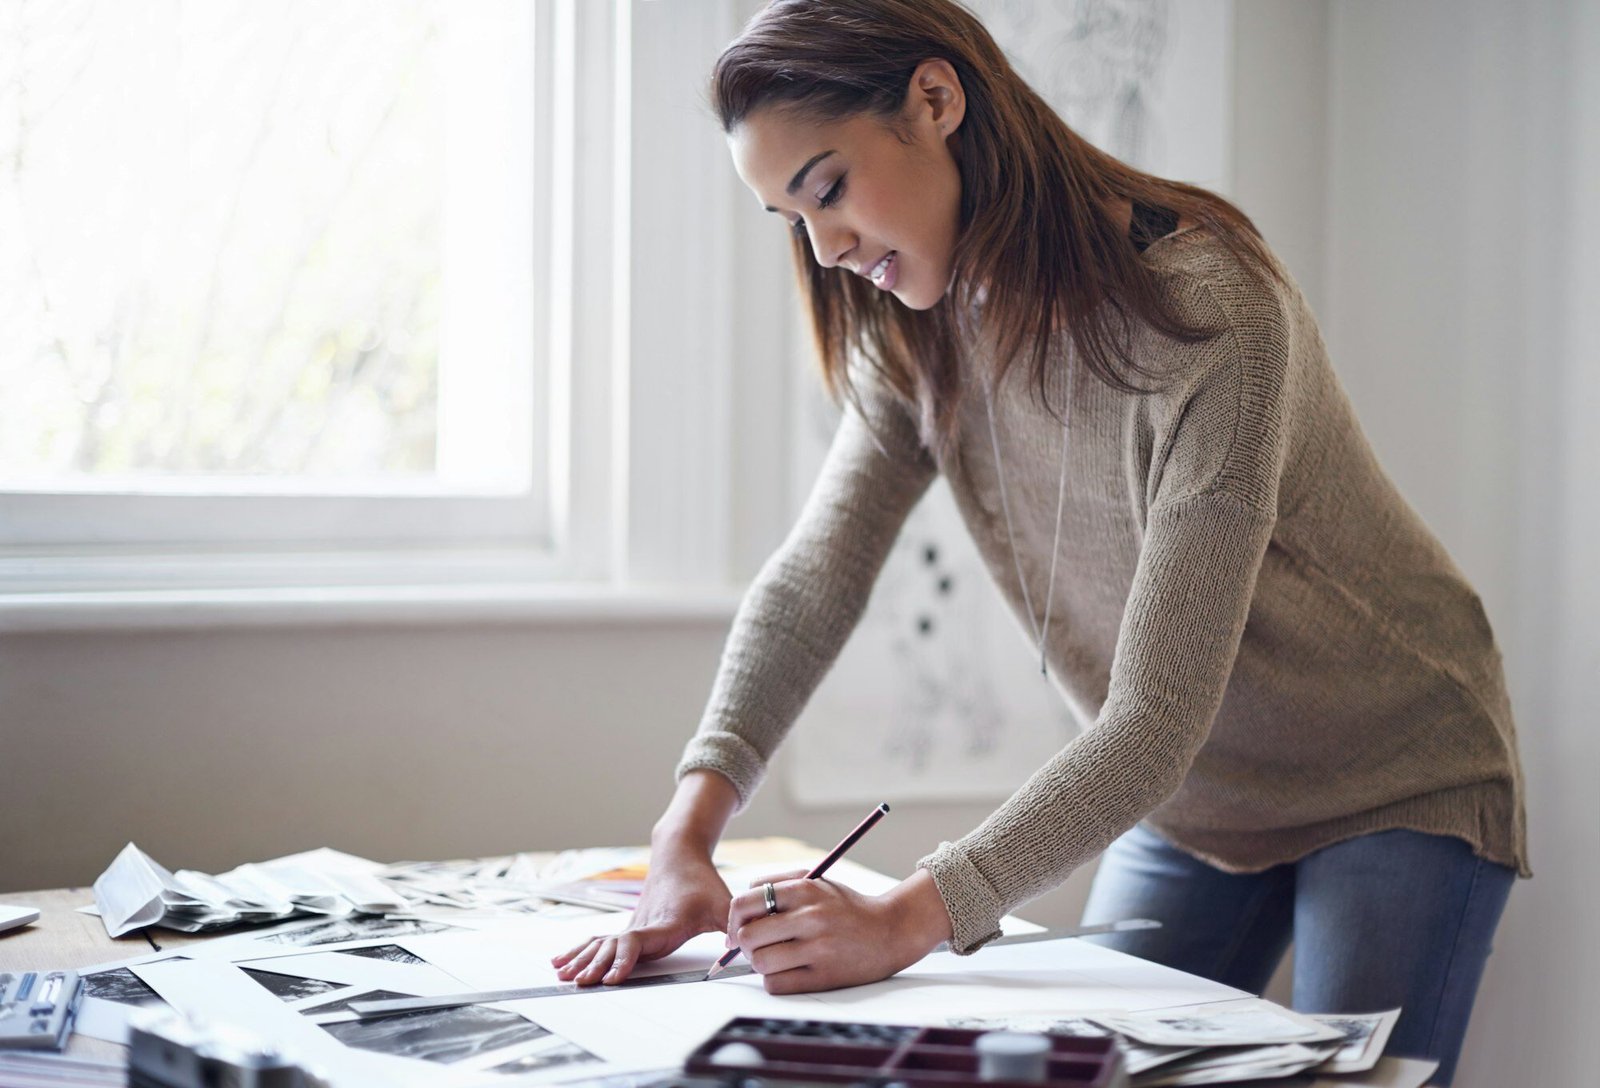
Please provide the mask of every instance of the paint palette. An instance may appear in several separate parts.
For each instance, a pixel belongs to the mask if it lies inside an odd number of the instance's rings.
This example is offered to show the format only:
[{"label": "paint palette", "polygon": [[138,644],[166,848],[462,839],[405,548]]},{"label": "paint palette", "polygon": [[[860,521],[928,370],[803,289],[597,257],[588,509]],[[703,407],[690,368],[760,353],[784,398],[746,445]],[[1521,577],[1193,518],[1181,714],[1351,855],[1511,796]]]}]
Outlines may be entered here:
[{"label": "paint palette", "polygon": [[976,1041],[987,1032],[965,1029],[783,1019],[734,1018],[692,1052],[684,1065],[687,1077],[714,1080],[741,1088],[787,1083],[869,1085],[880,1088],[1036,1088],[1040,1083],[1058,1088],[1125,1088],[1128,1082],[1121,1053],[1112,1038],[1046,1034],[1045,1079],[1026,1081],[982,1077]]}]

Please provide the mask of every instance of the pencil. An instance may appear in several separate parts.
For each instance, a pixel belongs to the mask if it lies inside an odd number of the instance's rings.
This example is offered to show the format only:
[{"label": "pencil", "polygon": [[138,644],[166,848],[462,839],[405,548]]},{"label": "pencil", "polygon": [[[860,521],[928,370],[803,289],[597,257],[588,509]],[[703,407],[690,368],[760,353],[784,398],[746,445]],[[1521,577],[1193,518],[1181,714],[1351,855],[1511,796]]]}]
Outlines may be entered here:
[{"label": "pencil", "polygon": [[[806,875],[806,879],[818,879],[878,822],[891,809],[887,803],[882,803],[874,809],[819,862]],[[727,951],[708,972],[706,979],[710,979],[733,961],[741,951],[738,946]]]}]

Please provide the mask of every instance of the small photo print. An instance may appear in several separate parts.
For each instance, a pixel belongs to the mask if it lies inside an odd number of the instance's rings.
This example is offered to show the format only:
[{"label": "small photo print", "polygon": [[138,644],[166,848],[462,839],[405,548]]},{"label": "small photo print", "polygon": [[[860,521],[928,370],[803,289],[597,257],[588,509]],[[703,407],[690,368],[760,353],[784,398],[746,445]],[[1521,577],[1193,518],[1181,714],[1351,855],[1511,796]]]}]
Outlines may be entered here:
[{"label": "small photo print", "polygon": [[242,972],[285,1002],[294,1002],[341,988],[342,984],[323,980],[273,972],[245,967],[241,967]]},{"label": "small photo print", "polygon": [[132,1006],[160,1005],[164,1003],[154,990],[128,968],[120,968],[82,976],[83,992],[87,996]]},{"label": "small photo print", "polygon": [[374,1019],[322,1025],[322,1029],[347,1046],[398,1057],[449,1064],[552,1036],[546,1029],[514,1013],[482,1006],[467,1006],[449,1009],[427,1010]]},{"label": "small photo print", "polygon": [[382,945],[340,950],[339,954],[356,956],[365,958],[383,960],[396,963],[415,965],[426,965],[426,961],[400,946],[393,944]]},{"label": "small photo print", "polygon": [[1318,1021],[1345,1033],[1345,1040],[1334,1060],[1350,1060],[1360,1057],[1378,1024],[1377,1018],[1367,1017],[1338,1017],[1325,1015],[1317,1017]]},{"label": "small photo print", "polygon": [[596,1056],[572,1043],[552,1035],[548,1037],[551,1045],[528,1051],[516,1058],[490,1068],[491,1072],[503,1074],[523,1074],[599,1060]]},{"label": "small photo print", "polygon": [[380,938],[394,938],[423,935],[459,928],[446,923],[413,919],[391,919],[374,915],[355,915],[348,917],[328,920],[307,926],[261,936],[258,940],[265,943],[298,947],[312,947],[321,945]]},{"label": "small photo print", "polygon": [[[84,996],[137,1007],[166,1005],[165,1001],[129,967],[114,967],[103,970],[81,975]],[[173,962],[189,960],[185,955],[166,955],[139,962]]]}]

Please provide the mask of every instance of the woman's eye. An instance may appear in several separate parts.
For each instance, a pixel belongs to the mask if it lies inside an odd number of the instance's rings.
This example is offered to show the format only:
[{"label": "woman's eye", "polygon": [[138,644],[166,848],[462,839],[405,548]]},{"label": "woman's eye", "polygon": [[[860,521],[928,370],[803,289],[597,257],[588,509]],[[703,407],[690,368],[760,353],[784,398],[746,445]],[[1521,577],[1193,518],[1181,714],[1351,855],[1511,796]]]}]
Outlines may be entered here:
[{"label": "woman's eye", "polygon": [[[819,207],[825,209],[834,205],[842,195],[844,187],[844,174],[835,183],[819,200]],[[791,226],[792,232],[797,236],[805,236],[807,231],[803,220],[797,219]]]}]

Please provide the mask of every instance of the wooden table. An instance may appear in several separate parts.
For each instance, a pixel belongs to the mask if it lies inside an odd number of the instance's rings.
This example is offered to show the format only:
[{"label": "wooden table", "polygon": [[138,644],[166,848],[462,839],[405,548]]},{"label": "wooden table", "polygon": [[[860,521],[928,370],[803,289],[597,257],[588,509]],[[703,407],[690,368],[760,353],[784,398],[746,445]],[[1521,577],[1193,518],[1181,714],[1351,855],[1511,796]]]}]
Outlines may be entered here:
[{"label": "wooden table", "polygon": [[[68,888],[18,893],[0,893],[0,904],[23,905],[40,910],[40,919],[26,927],[0,934],[0,971],[75,969],[115,960],[127,959],[193,942],[216,934],[188,935],[171,931],[146,929],[115,939],[109,937],[100,918],[78,912],[77,908],[94,901],[91,888]],[[66,1054],[101,1060],[121,1059],[126,1049],[118,1044],[74,1034],[66,1045]]]},{"label": "wooden table", "polygon": [[[0,970],[73,969],[173,949],[235,930],[189,935],[153,927],[116,939],[109,938],[99,917],[78,913],[77,908],[93,901],[91,888],[69,888],[34,892],[0,893],[0,903],[26,905],[40,910],[40,918],[32,925],[0,935]],[[732,865],[772,864],[774,871],[810,866],[826,852],[793,838],[729,840],[718,847],[717,861]],[[1302,1088],[1382,1088],[1418,1084],[1433,1066],[1385,1056],[1371,1073],[1355,1076],[1293,1081]],[[112,1060],[121,1057],[125,1048],[104,1041],[75,1035],[69,1042],[66,1053],[93,1059]]]},{"label": "wooden table", "polygon": [[[100,918],[78,912],[78,908],[95,901],[91,887],[0,893],[0,904],[28,906],[39,910],[40,919],[26,927],[0,934],[0,970],[15,971],[81,968],[173,949],[240,930],[234,929],[198,934],[186,934],[153,926],[115,939],[109,937]],[[811,865],[827,851],[790,838],[730,839],[719,846],[716,860],[733,866],[771,863],[775,871]],[[73,1035],[65,1053],[106,1061],[121,1056],[125,1048],[105,1041]],[[554,857],[550,854],[529,853],[535,857]]]}]

